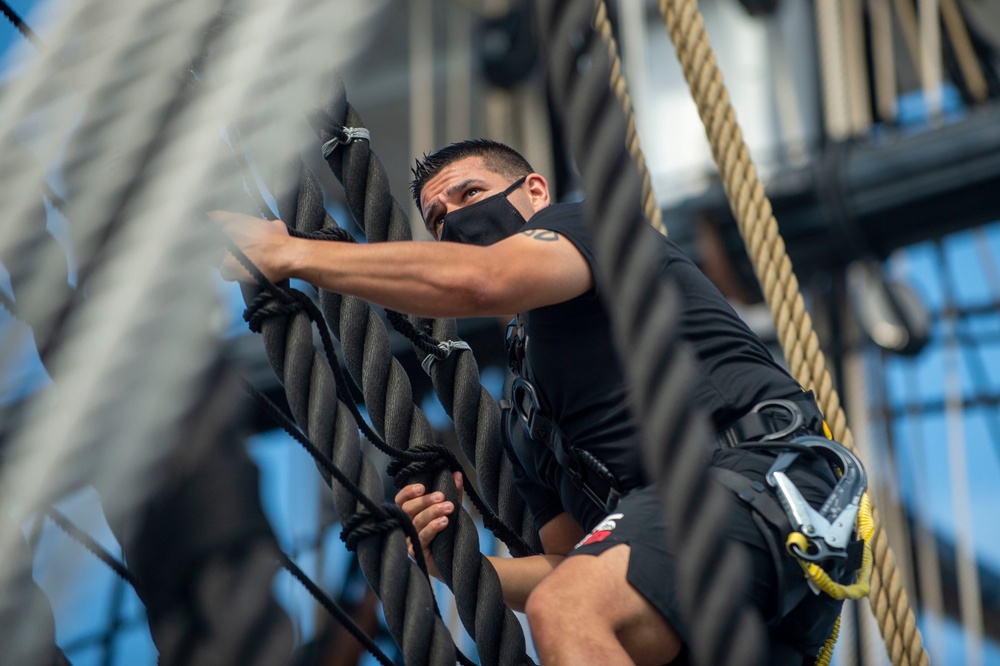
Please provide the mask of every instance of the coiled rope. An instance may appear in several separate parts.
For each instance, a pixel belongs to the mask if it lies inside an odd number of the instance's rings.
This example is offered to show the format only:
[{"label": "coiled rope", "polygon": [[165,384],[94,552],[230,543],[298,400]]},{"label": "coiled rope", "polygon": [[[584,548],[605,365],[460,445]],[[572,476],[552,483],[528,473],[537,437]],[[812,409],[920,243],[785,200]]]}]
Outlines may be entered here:
[{"label": "coiled rope", "polygon": [[[661,10],[700,115],[732,209],[773,317],[786,360],[793,375],[801,385],[814,391],[835,439],[854,451],[854,441],[828,370],[769,202],[745,144],[705,30],[700,12],[693,0],[658,0]],[[884,531],[873,506],[872,511],[872,539],[875,565],[871,581],[871,603],[893,665],[928,664],[928,658]]]},{"label": "coiled rope", "polygon": [[630,118],[623,82],[617,81],[621,70],[610,29],[600,29],[607,14],[601,2],[597,9],[598,32],[593,31],[595,3],[591,0],[575,2],[554,0],[535,4],[542,42],[550,47],[548,81],[568,135],[568,143],[580,167],[587,196],[583,206],[588,225],[593,229],[600,278],[612,319],[616,345],[625,361],[633,409],[644,436],[644,449],[653,474],[659,477],[670,541],[679,547],[676,576],[679,606],[690,629],[690,647],[697,664],[763,664],[766,659],[766,630],[755,609],[744,603],[740,585],[747,580],[748,564],[743,548],[722,537],[732,499],[708,477],[707,456],[712,436],[706,415],[694,409],[689,388],[697,376],[693,351],[679,341],[677,323],[680,317],[681,297],[672,281],[661,278],[661,257],[650,237],[642,207],[642,176],[628,149]]}]

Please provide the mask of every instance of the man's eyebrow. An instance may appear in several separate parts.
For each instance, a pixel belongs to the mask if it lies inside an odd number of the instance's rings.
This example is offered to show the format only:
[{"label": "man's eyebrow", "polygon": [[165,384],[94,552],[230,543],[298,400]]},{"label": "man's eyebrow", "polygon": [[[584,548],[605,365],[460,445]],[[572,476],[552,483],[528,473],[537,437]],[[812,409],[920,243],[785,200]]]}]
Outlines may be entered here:
[{"label": "man's eyebrow", "polygon": [[[485,181],[479,178],[473,177],[455,184],[448,188],[445,192],[445,197],[449,199],[471,185],[485,185]],[[441,206],[436,200],[428,209],[424,216],[424,222],[426,228],[434,216],[436,210]]]}]

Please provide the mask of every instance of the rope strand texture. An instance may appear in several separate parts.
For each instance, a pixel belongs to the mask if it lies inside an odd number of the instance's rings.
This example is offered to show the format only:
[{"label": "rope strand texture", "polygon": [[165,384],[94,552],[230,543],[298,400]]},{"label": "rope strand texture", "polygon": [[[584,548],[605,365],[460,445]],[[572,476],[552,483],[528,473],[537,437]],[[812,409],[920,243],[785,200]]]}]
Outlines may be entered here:
[{"label": "rope strand texture", "polygon": [[[774,216],[744,141],[705,30],[701,15],[693,0],[658,0],[661,10],[700,115],[730,203],[766,299],[774,318],[779,338],[792,374],[802,385],[814,391],[835,439],[854,451],[854,443],[838,395],[835,390]],[[895,559],[877,514],[873,508],[875,569],[872,576],[872,605],[889,654],[895,665],[929,663],[914,616],[895,566]]]},{"label": "rope strand texture", "polygon": [[[268,357],[283,385],[292,414],[304,431],[365,496],[374,502],[384,494],[380,477],[369,459],[361,453],[358,428],[348,408],[337,397],[336,379],[324,356],[314,348],[311,321],[307,312],[299,312],[274,316],[259,323]],[[387,625],[403,652],[407,663],[442,665],[455,663],[456,651],[448,629],[434,612],[413,613],[410,609],[421,608],[430,611],[434,606],[432,591],[425,576],[408,557],[404,533],[397,529],[373,535],[357,543],[357,552],[365,577],[382,602]],[[331,488],[335,505],[345,522],[363,509],[350,491],[342,485],[334,484]],[[253,301],[260,289],[244,286],[244,298],[248,303]]]}]

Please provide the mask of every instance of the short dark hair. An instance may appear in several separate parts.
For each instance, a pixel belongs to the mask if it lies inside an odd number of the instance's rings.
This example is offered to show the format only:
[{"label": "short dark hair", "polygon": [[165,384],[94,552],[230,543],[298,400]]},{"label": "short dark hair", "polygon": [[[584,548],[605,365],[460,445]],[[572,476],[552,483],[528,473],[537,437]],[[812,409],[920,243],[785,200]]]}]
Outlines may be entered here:
[{"label": "short dark hair", "polygon": [[508,178],[512,181],[534,172],[533,168],[521,154],[508,146],[499,142],[481,138],[468,140],[451,144],[429,155],[425,154],[422,159],[417,159],[412,170],[414,177],[410,187],[412,195],[419,211],[423,214],[420,198],[424,185],[444,168],[457,161],[470,157],[478,156],[482,158],[485,168]]}]

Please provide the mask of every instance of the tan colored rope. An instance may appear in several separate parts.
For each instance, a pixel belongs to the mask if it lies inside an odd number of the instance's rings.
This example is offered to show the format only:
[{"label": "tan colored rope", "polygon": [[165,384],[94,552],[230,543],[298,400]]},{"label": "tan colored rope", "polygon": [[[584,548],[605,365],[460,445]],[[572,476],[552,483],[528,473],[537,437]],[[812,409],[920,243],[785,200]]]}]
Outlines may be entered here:
[{"label": "tan colored rope", "polygon": [[901,29],[908,54],[914,67],[920,76],[921,47],[917,15],[912,0],[893,0],[893,7]]},{"label": "tan colored rope", "polygon": [[866,60],[865,30],[862,0],[841,0],[841,12],[842,32],[844,43],[843,53],[851,132],[851,136],[862,136],[870,130],[872,123],[868,70]]},{"label": "tan colored rope", "polygon": [[622,63],[617,50],[606,6],[604,0],[599,0],[594,22],[595,27],[602,38],[609,46],[609,54],[612,65],[611,84],[612,90],[622,103],[628,122],[626,141],[628,151],[638,168],[642,181],[642,194],[644,213],[651,225],[663,235],[667,235],[660,208],[656,201],[647,164],[639,143],[636,120],[623,73]]},{"label": "tan colored rope", "polygon": [[897,103],[896,92],[897,88],[895,48],[893,32],[892,11],[888,0],[868,0],[868,12],[871,28],[872,55],[876,102],[879,119],[888,122],[894,122],[896,118]]},{"label": "tan colored rope", "polygon": [[957,61],[970,94],[975,101],[980,103],[985,101],[988,96],[988,87],[979,61],[976,55],[964,20],[958,7],[956,0],[941,0],[940,9],[945,28],[952,43]]},{"label": "tan colored rope", "polygon": [[840,0],[817,0],[815,9],[822,90],[824,128],[827,137],[834,141],[841,141],[850,137],[852,133],[849,99],[850,93],[847,81],[847,69],[845,61],[844,25],[841,19]]},{"label": "tan colored rope", "polygon": [[[661,10],[701,117],[732,208],[766,298],[774,317],[779,337],[792,373],[803,386],[814,390],[836,440],[853,450],[854,444],[839,397],[834,389],[826,364],[771,208],[744,141],[706,33],[701,15],[694,0],[658,0]],[[895,665],[927,665],[928,659],[885,533],[873,507],[874,534],[872,542],[876,565],[871,582],[871,600],[888,653]]]}]

